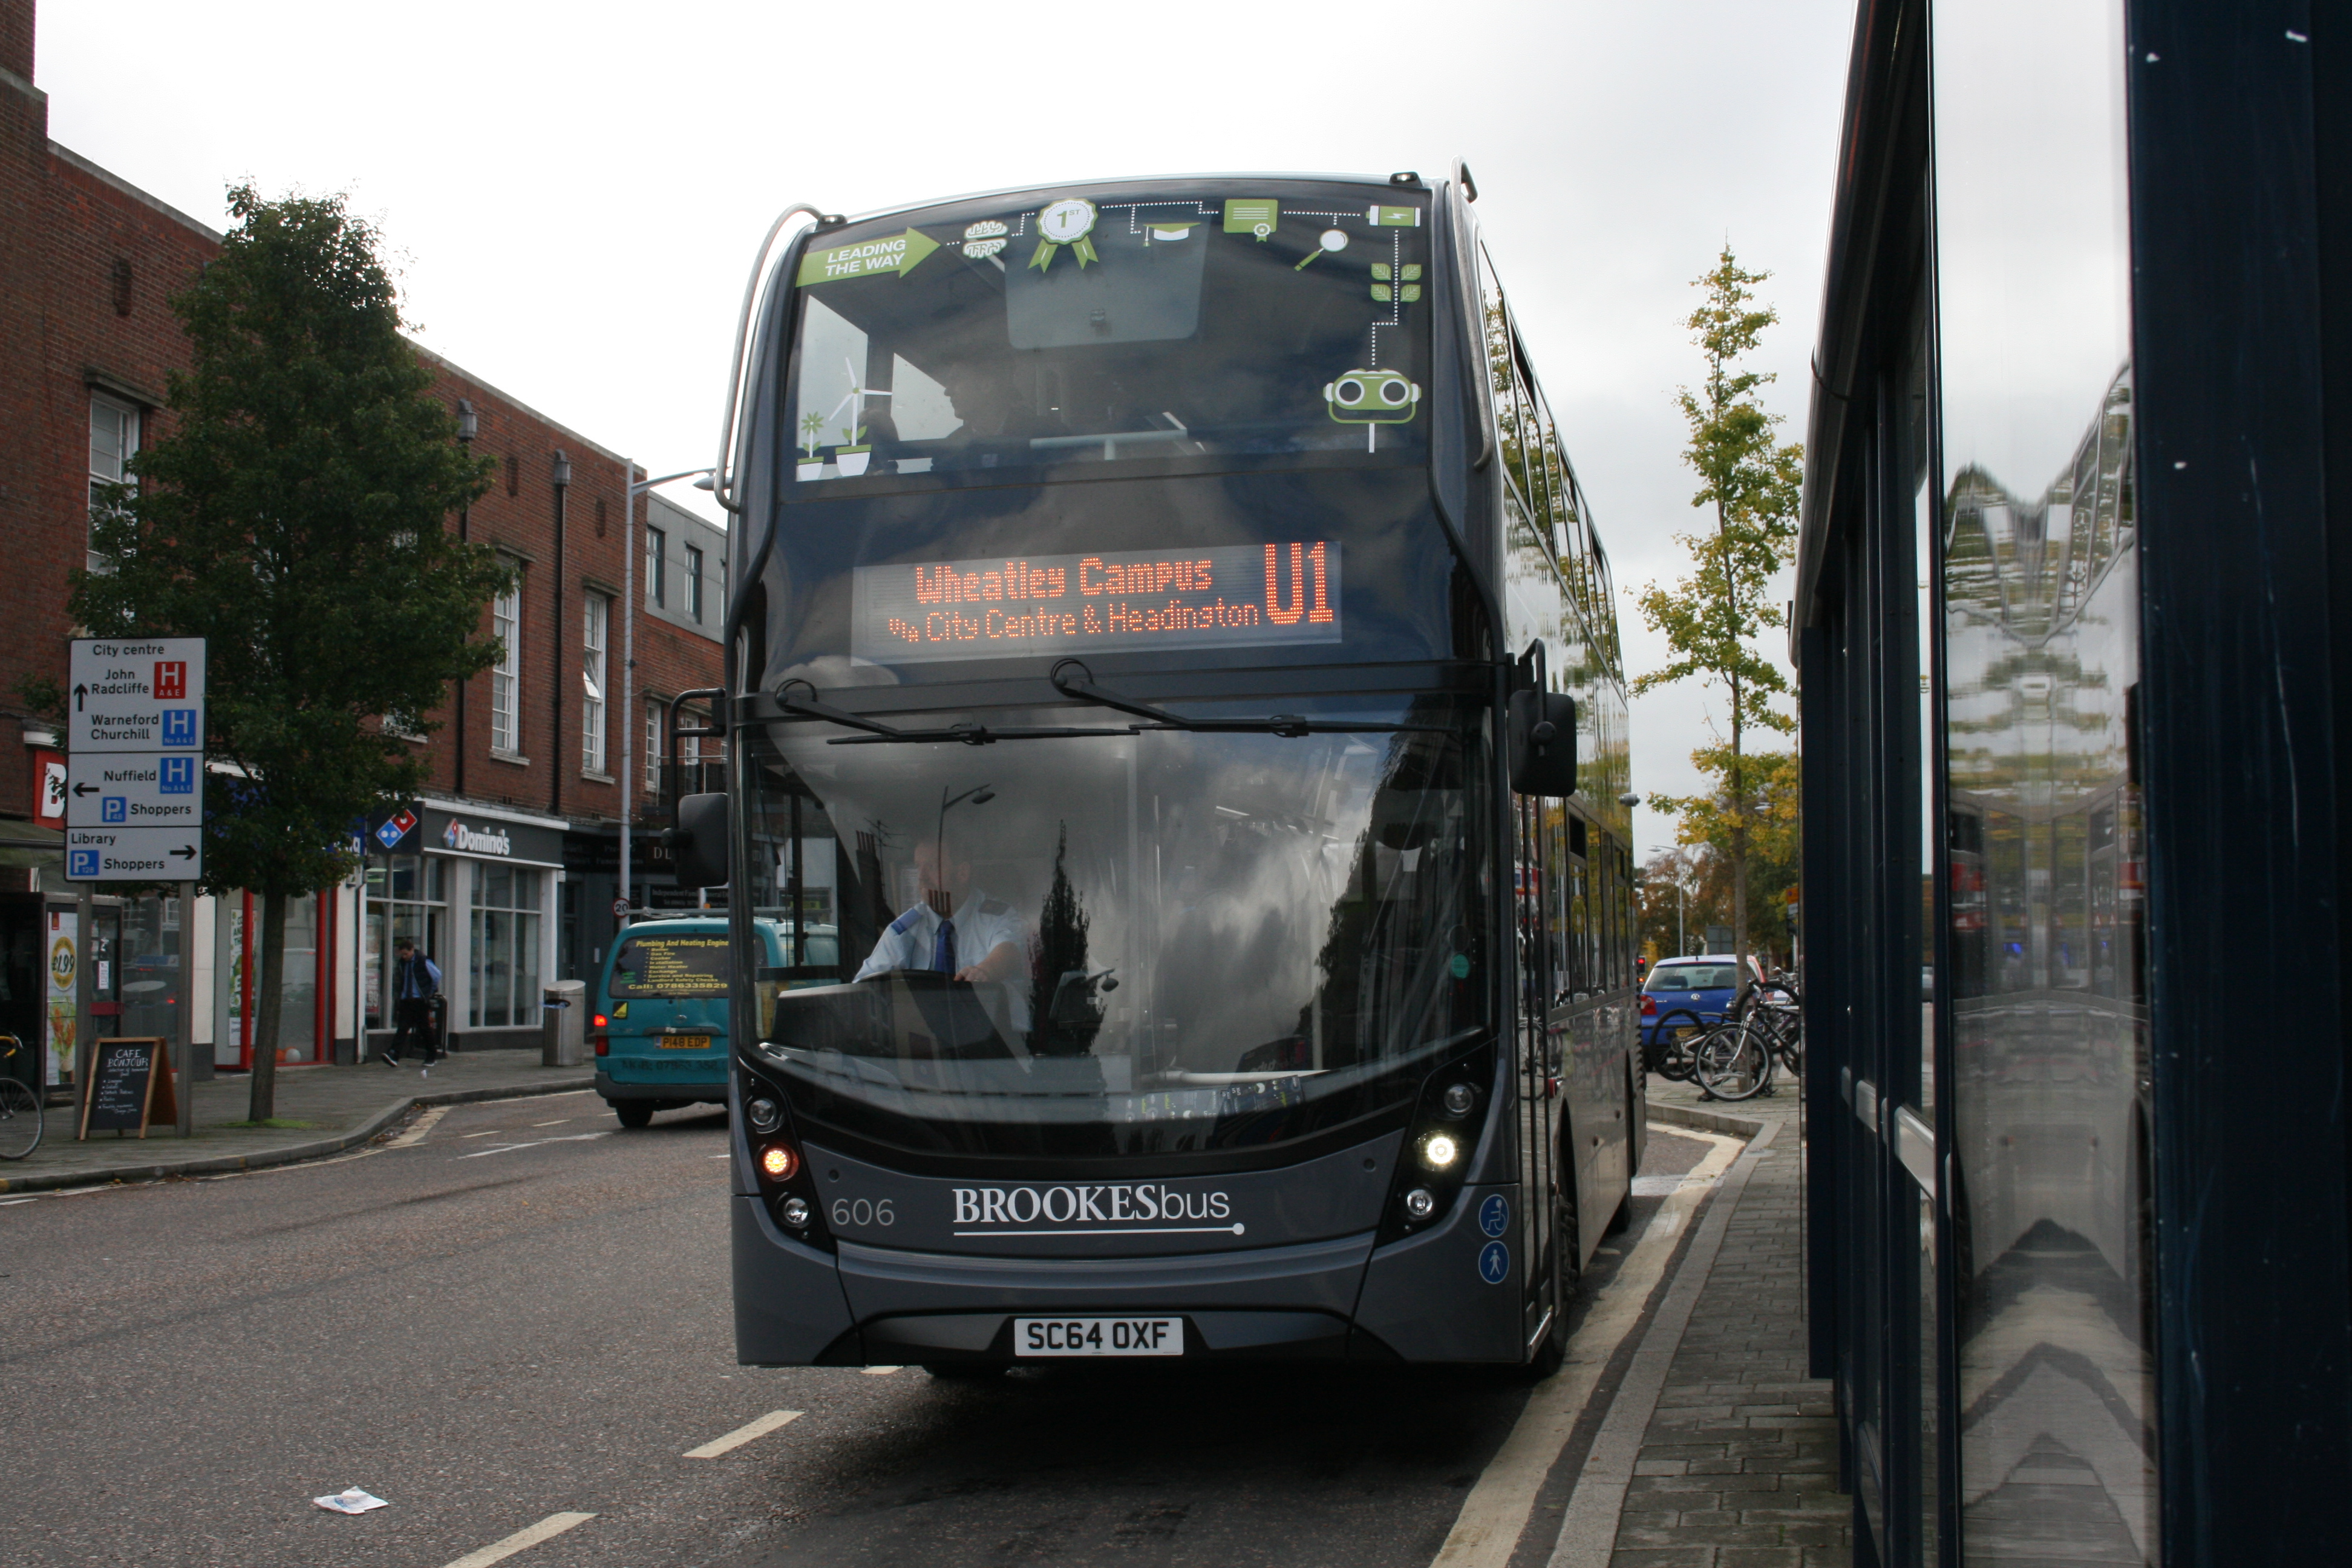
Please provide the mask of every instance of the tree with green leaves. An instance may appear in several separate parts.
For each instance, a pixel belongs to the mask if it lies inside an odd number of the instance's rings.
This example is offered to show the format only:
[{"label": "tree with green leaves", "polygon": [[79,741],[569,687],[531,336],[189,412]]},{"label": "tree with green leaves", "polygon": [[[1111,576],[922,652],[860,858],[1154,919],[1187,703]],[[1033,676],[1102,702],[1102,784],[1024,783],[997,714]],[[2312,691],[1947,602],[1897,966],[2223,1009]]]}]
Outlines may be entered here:
[{"label": "tree with green leaves", "polygon": [[447,519],[488,489],[494,464],[466,450],[404,325],[375,226],[349,214],[344,198],[265,200],[248,184],[229,193],[236,225],[214,261],[171,303],[190,342],[193,369],[168,379],[169,428],[135,458],[136,483],[101,498],[92,536],[104,567],[73,575],[70,611],[94,636],[205,636],[208,640],[207,753],[232,767],[207,781],[205,890],[251,889],[262,898],[250,1119],[272,1117],[288,901],[331,888],[351,873],[365,817],[415,794],[425,770],[408,737],[426,733],[449,686],[494,663],[499,644],[478,635],[484,606],[512,577],[488,548],[458,542]]},{"label": "tree with green leaves", "polygon": [[1785,616],[1768,597],[1770,582],[1793,558],[1801,481],[1802,447],[1774,441],[1781,417],[1766,410],[1758,395],[1775,377],[1742,366],[1778,312],[1755,306],[1753,289],[1770,275],[1743,271],[1727,243],[1714,268],[1694,282],[1705,297],[1686,321],[1707,370],[1700,390],[1682,389],[1677,399],[1690,433],[1684,459],[1702,479],[1691,504],[1713,511],[1714,531],[1675,535],[1692,555],[1693,572],[1668,590],[1651,584],[1636,600],[1644,623],[1667,637],[1669,663],[1633,680],[1634,696],[1688,679],[1721,687],[1727,697],[1728,741],[1696,750],[1692,762],[1718,783],[1712,797],[1652,796],[1653,808],[1678,814],[1678,840],[1688,845],[1719,840],[1730,864],[1736,952],[1743,975],[1749,949],[1748,893],[1751,852],[1759,821],[1759,791],[1768,779],[1784,784],[1788,753],[1750,754],[1748,737],[1756,730],[1789,734],[1796,721],[1772,700],[1790,690],[1784,670],[1758,646],[1762,632],[1785,626]]}]

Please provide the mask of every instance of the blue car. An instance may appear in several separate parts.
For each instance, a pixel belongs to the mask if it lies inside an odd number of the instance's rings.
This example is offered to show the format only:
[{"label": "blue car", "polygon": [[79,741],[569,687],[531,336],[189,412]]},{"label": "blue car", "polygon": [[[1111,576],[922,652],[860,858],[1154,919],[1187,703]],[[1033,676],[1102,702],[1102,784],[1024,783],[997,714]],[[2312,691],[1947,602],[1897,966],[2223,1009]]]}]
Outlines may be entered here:
[{"label": "blue car", "polygon": [[[1642,993],[1640,1030],[1645,1057],[1653,1060],[1664,1045],[1666,1020],[1680,1012],[1694,1015],[1699,1026],[1718,1022],[1731,1008],[1738,995],[1736,954],[1723,953],[1662,959],[1653,967]],[[1762,979],[1760,964],[1752,954],[1748,963],[1751,979]],[[1691,1020],[1675,1017],[1674,1027],[1686,1026]]]}]

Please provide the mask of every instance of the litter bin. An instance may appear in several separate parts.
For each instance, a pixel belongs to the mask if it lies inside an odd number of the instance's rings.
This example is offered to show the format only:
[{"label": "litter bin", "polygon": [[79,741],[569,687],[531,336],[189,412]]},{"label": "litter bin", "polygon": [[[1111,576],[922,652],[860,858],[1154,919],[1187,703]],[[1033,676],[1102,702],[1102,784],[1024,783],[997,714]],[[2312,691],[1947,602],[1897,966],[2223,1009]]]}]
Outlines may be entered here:
[{"label": "litter bin", "polygon": [[585,983],[578,980],[558,980],[544,986],[542,1001],[542,1066],[577,1066],[583,1061],[585,1029]]}]

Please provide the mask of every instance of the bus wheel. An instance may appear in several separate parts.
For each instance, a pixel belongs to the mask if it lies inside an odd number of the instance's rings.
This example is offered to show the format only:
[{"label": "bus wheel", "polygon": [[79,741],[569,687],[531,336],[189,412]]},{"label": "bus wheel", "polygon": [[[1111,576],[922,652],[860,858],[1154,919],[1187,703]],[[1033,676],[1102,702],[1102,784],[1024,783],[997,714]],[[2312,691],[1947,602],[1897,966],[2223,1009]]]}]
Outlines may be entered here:
[{"label": "bus wheel", "polygon": [[635,1130],[649,1126],[656,1107],[651,1101],[626,1100],[609,1103],[623,1128]]}]

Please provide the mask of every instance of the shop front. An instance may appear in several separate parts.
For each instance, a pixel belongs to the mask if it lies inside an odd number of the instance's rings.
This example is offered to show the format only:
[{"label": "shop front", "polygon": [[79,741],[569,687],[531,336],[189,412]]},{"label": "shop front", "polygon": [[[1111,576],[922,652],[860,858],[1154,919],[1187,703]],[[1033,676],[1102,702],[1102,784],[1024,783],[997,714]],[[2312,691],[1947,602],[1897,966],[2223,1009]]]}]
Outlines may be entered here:
[{"label": "shop front", "polygon": [[394,1025],[393,996],[394,947],[404,937],[440,968],[452,1049],[518,1048],[539,1044],[542,980],[555,975],[565,827],[562,819],[427,798],[378,826],[365,841],[361,990],[372,1053],[389,1045]]}]

